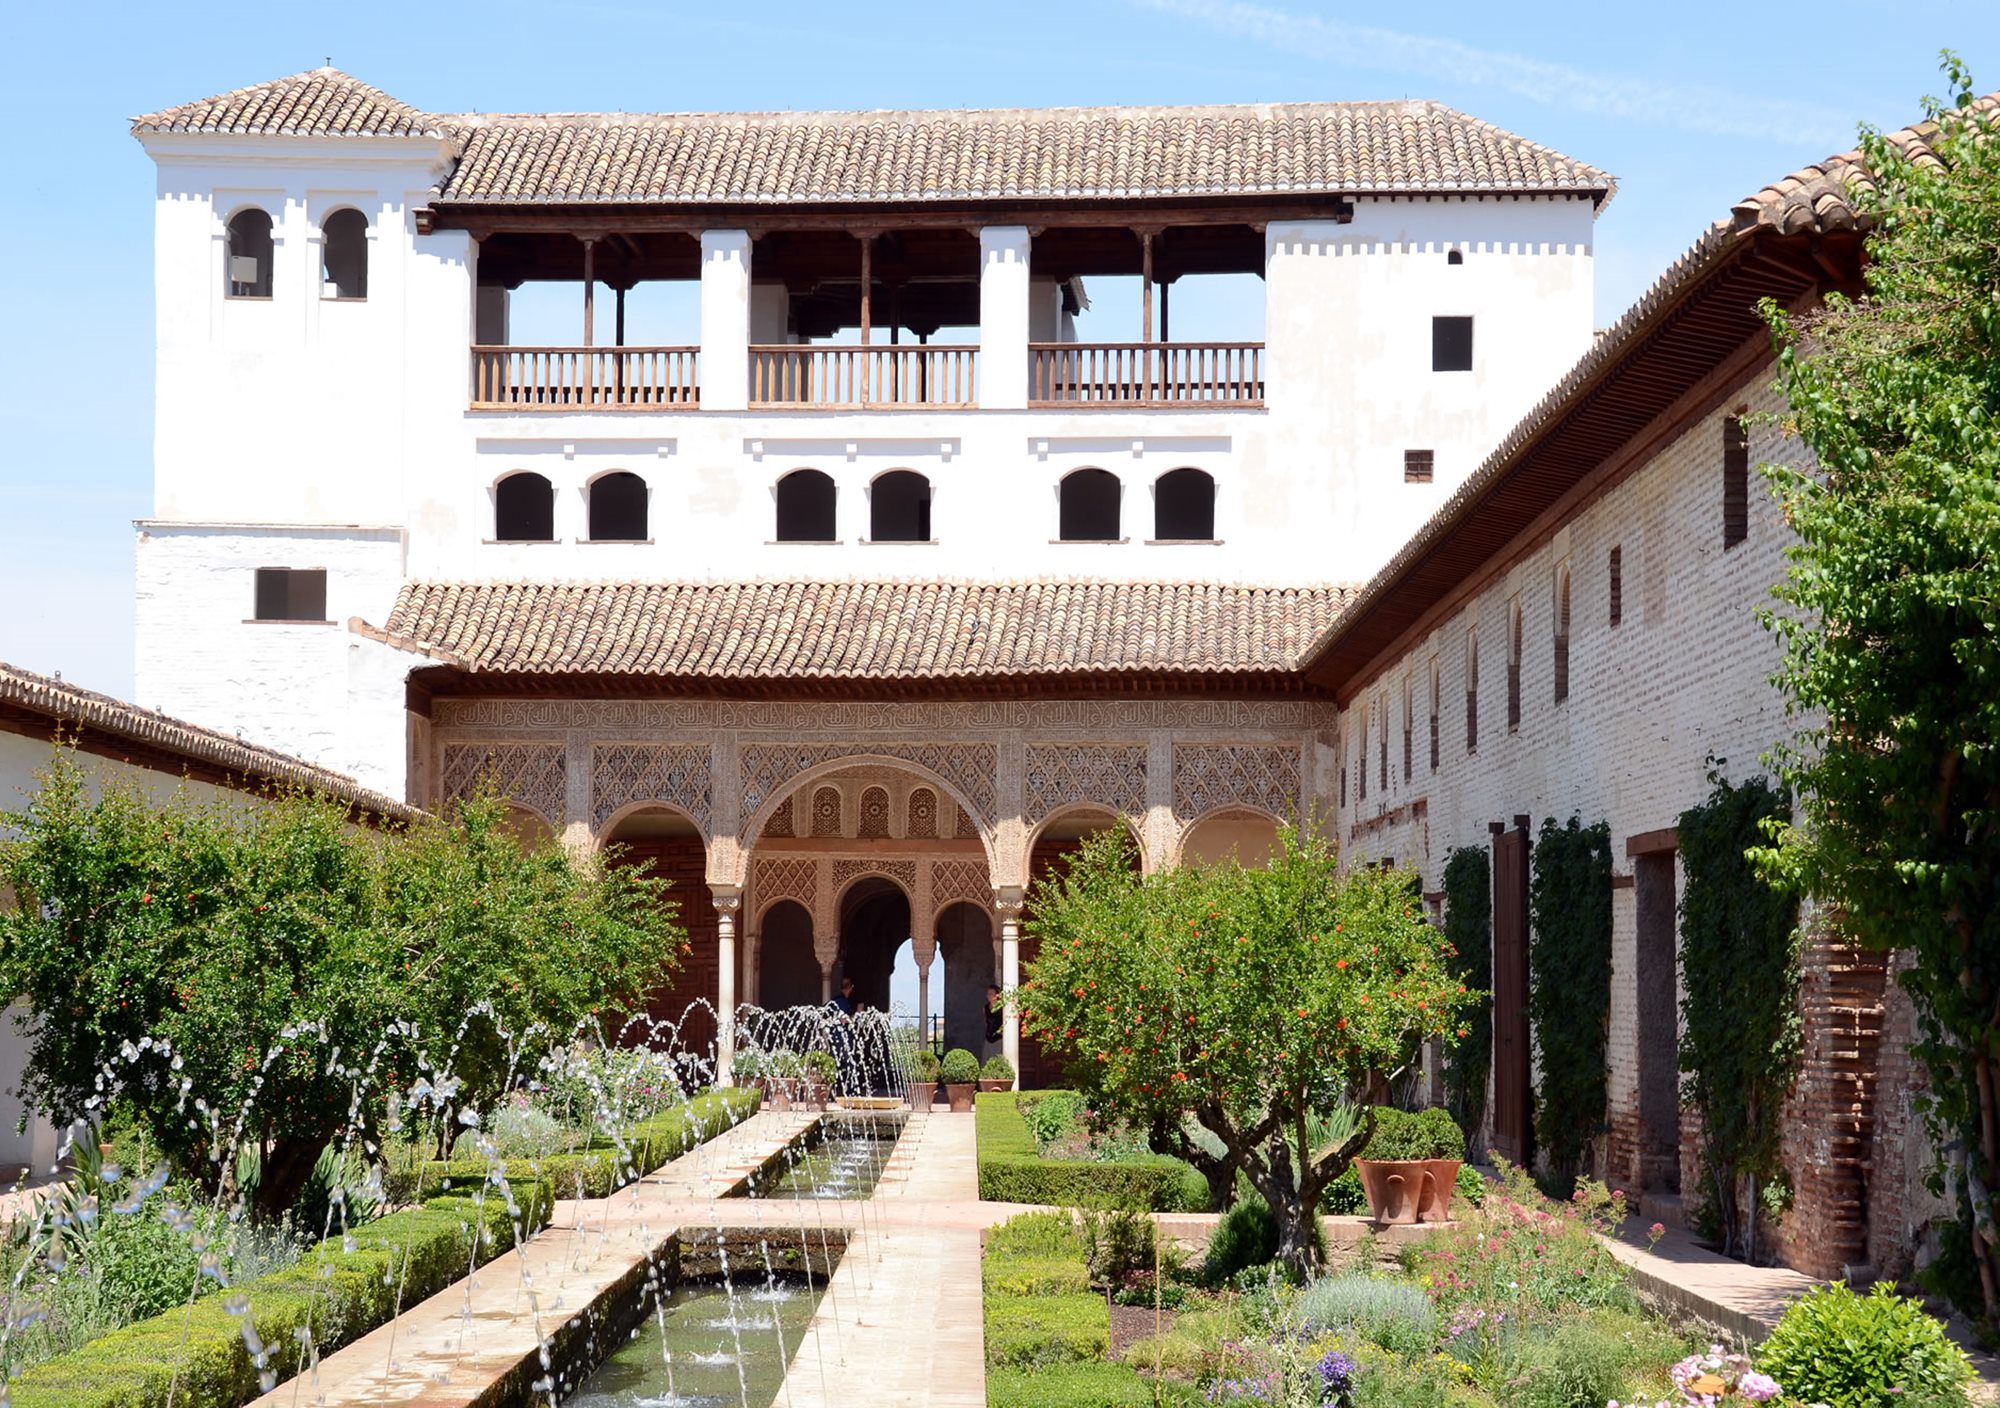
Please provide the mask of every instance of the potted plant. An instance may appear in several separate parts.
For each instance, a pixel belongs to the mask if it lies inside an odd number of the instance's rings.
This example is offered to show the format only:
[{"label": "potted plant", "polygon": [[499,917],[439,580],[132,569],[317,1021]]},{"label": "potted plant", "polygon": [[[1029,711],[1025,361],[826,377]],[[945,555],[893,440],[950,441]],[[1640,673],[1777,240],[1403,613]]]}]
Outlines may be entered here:
[{"label": "potted plant", "polygon": [[1014,1087],[1016,1074],[1014,1068],[1004,1055],[996,1054],[988,1059],[980,1069],[978,1087],[980,1091],[1007,1091]]},{"label": "potted plant", "polygon": [[764,1058],[762,1053],[754,1047],[744,1047],[735,1053],[731,1066],[734,1084],[740,1087],[758,1089],[761,1098],[768,1095]]},{"label": "potted plant", "polygon": [[928,1110],[938,1096],[937,1088],[940,1075],[940,1061],[936,1054],[927,1048],[916,1053],[911,1065],[909,1102],[913,1110]]},{"label": "potted plant", "polygon": [[837,1063],[832,1053],[824,1050],[815,1050],[806,1054],[804,1064],[806,1074],[807,1100],[823,1109],[830,1103],[833,1085],[837,1072]]},{"label": "potted plant", "polygon": [[946,1054],[941,1064],[940,1073],[950,1109],[954,1112],[971,1112],[980,1074],[978,1058],[968,1049],[955,1048]]},{"label": "potted plant", "polygon": [[766,1076],[766,1088],[774,1110],[789,1110],[800,1094],[799,1087],[804,1067],[797,1053],[788,1051],[773,1052],[767,1059]]},{"label": "potted plant", "polygon": [[1449,1205],[1465,1148],[1464,1135],[1447,1111],[1435,1107],[1414,1115],[1385,1106],[1376,1111],[1376,1126],[1362,1155],[1354,1161],[1373,1219],[1379,1223],[1448,1222]]}]

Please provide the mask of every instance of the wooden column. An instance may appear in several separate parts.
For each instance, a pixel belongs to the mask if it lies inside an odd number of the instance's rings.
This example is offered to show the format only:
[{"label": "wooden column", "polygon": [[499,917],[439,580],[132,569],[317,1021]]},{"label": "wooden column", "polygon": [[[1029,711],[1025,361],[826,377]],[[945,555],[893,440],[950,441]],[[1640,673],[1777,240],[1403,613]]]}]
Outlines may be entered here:
[{"label": "wooden column", "polygon": [[872,362],[866,350],[871,338],[872,288],[872,248],[874,233],[870,231],[857,234],[861,245],[861,275],[859,310],[859,341],[864,350],[860,355],[860,400],[865,405],[873,401]]},{"label": "wooden column", "polygon": [[596,241],[594,237],[582,237],[584,254],[584,311],[583,344],[587,347],[593,346],[594,328],[594,246]]},{"label": "wooden column", "polygon": [[[615,290],[615,345],[622,348],[626,342],[626,288],[621,286]],[[1165,306],[1163,289],[1163,320]]]},{"label": "wooden column", "polygon": [[1139,231],[1141,241],[1142,329],[1141,373],[1143,380],[1142,400],[1154,399],[1153,305],[1153,229],[1143,229]]},{"label": "wooden column", "polygon": [[1159,293],[1160,327],[1160,342],[1166,343],[1171,341],[1169,318],[1170,302],[1169,298],[1171,285],[1171,281],[1164,281],[1160,284]]}]

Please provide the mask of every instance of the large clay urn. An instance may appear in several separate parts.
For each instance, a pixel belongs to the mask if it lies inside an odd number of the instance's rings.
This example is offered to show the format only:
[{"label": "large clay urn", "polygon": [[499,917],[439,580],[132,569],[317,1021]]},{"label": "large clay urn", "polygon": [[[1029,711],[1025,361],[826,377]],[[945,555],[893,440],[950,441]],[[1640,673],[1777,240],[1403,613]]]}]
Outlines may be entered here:
[{"label": "large clay urn", "polygon": [[1405,1160],[1356,1160],[1355,1165],[1374,1220],[1384,1224],[1403,1224],[1419,1222],[1441,1222],[1449,1220],[1449,1204],[1461,1161],[1448,1159]]}]

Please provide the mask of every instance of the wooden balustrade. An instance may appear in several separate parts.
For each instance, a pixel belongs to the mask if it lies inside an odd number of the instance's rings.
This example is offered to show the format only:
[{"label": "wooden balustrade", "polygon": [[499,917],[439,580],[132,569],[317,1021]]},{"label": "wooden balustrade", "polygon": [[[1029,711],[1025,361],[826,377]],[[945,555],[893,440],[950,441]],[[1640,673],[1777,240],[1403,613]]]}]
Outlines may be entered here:
[{"label": "wooden balustrade", "polygon": [[874,344],[862,345],[776,345],[751,347],[749,401],[754,408],[803,407],[820,409],[883,408],[959,409],[977,405],[977,348],[972,346]]},{"label": "wooden balustrade", "polygon": [[541,410],[616,409],[693,409],[699,405],[698,349],[691,347],[526,347],[489,345],[472,347],[472,406],[477,409]]},{"label": "wooden balustrade", "polygon": [[1263,402],[1262,343],[1250,342],[1031,343],[1029,404],[1034,407],[1121,406],[1261,406]]}]

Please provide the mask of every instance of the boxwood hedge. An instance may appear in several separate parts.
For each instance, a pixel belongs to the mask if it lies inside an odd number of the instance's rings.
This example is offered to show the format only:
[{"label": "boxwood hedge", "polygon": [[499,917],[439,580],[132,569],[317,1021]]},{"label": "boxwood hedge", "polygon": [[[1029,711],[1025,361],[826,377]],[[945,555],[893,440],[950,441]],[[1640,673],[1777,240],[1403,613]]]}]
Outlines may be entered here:
[{"label": "boxwood hedge", "polygon": [[982,1259],[984,1337],[989,1408],[1137,1408],[1155,1403],[1152,1386],[1131,1367],[1108,1362],[1109,1312],[1104,1296],[1090,1289],[1082,1242],[1064,1214],[1026,1214],[990,1231]]},{"label": "boxwood hedge", "polygon": [[986,1092],[977,1095],[976,1123],[979,1193],[983,1200],[1062,1206],[1136,1206],[1164,1212],[1208,1210],[1208,1190],[1205,1180],[1188,1164],[1160,1155],[1125,1161],[1044,1160],[1019,1109],[1019,1092]]},{"label": "boxwood hedge", "polygon": [[243,1334],[244,1319],[230,1313],[224,1302],[239,1294],[248,1299],[249,1317],[279,1379],[296,1373],[306,1351],[305,1332],[321,1357],[353,1341],[512,1247],[546,1223],[551,1202],[548,1186],[537,1179],[451,1194],[386,1217],[320,1245],[289,1269],[117,1330],[24,1372],[9,1385],[14,1408],[164,1408],[171,1396],[176,1408],[233,1408],[260,1395],[259,1369]]}]

